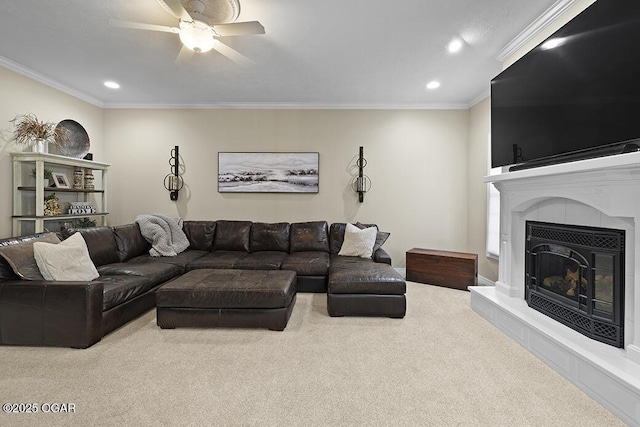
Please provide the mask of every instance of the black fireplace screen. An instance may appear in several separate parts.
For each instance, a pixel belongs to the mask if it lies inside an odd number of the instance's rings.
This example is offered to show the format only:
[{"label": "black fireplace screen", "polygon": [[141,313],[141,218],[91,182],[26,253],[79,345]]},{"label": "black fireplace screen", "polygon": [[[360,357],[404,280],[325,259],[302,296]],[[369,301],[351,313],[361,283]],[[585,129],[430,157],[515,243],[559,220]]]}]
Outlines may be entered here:
[{"label": "black fireplace screen", "polygon": [[527,235],[525,267],[526,279],[525,295],[529,306],[545,314],[591,338],[619,347],[623,347],[624,295],[624,231],[600,228],[573,226],[528,221],[526,225]]}]

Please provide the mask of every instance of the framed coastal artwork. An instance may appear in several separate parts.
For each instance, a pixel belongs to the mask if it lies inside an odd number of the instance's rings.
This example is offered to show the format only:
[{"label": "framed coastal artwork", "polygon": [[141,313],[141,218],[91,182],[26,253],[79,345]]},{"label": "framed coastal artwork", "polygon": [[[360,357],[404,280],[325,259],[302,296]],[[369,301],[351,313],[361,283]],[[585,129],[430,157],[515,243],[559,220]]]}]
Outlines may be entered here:
[{"label": "framed coastal artwork", "polygon": [[315,152],[218,152],[218,191],[222,193],[240,193],[244,192],[261,193],[319,193],[319,153]]}]

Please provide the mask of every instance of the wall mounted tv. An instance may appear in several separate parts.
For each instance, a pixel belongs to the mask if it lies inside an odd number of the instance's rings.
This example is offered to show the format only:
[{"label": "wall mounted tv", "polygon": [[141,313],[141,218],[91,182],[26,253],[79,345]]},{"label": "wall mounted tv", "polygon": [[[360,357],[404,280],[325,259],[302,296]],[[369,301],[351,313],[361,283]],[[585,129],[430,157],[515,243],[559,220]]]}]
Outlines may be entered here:
[{"label": "wall mounted tv", "polygon": [[492,80],[491,85],[492,167],[516,164],[512,170],[639,150],[640,145],[640,43],[640,2],[636,0],[598,0],[555,33]]}]

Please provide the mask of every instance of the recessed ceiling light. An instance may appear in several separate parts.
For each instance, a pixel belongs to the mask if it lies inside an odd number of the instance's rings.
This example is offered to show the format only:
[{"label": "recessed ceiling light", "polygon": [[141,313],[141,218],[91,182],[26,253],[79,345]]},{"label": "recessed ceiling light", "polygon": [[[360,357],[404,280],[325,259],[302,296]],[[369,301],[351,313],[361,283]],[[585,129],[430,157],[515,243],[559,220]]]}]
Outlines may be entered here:
[{"label": "recessed ceiling light", "polygon": [[455,53],[461,50],[461,49],[463,45],[462,41],[459,39],[454,39],[448,44],[447,48],[450,53]]},{"label": "recessed ceiling light", "polygon": [[114,89],[119,89],[120,87],[120,86],[117,82],[111,81],[105,81],[104,84],[107,88]]},{"label": "recessed ceiling light", "polygon": [[544,50],[552,49],[562,45],[565,41],[567,39],[563,38],[554,38],[548,40],[541,45],[541,48]]},{"label": "recessed ceiling light", "polygon": [[439,88],[440,86],[440,82],[436,81],[431,81],[426,85],[427,89],[433,90]]}]

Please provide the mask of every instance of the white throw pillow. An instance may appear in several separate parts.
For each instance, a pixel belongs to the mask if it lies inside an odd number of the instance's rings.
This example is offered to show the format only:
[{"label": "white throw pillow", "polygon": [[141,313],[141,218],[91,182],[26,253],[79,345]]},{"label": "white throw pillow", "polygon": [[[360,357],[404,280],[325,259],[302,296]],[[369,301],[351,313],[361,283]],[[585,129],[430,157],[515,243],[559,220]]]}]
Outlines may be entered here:
[{"label": "white throw pillow", "polygon": [[90,281],[98,277],[99,274],[90,257],[86,243],[81,234],[77,232],[72,235],[61,243],[55,244],[38,242],[34,243],[34,257],[42,275],[46,280],[65,281]]},{"label": "white throw pillow", "polygon": [[338,255],[343,256],[353,256],[365,258],[371,258],[374,245],[376,241],[377,231],[376,227],[372,227],[361,229],[347,222],[343,243]]}]

